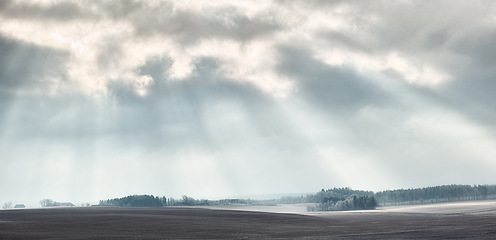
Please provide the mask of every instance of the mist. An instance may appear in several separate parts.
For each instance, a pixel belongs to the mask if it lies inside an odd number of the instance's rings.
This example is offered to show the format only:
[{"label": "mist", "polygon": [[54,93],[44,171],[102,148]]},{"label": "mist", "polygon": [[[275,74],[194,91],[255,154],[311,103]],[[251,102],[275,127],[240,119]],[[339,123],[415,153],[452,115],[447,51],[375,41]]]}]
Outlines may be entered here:
[{"label": "mist", "polygon": [[375,191],[449,184],[495,184],[496,156],[495,68],[496,6],[492,1],[467,2],[463,1],[393,2],[374,4],[357,1],[284,1],[187,3],[182,1],[1,1],[0,13],[0,203],[12,201],[35,207],[45,197],[62,202],[90,202],[134,194],[151,194],[170,197],[188,196],[215,199],[243,196],[315,192],[322,188],[345,187]]}]

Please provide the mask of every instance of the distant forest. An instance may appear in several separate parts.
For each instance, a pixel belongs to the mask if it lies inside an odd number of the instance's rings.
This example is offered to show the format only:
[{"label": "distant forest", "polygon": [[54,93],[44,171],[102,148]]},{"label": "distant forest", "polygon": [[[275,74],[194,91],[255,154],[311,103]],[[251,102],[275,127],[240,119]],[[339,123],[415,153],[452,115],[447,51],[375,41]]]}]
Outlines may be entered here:
[{"label": "distant forest", "polygon": [[101,200],[99,204],[101,206],[107,206],[130,207],[159,207],[166,206],[167,201],[167,197],[156,197],[152,195],[133,195],[124,197],[120,198],[117,198],[105,200]]},{"label": "distant forest", "polygon": [[193,197],[184,196],[180,199],[168,198],[164,197],[166,196],[160,197],[152,195],[131,195],[126,197],[104,200],[100,200],[99,205],[100,206],[131,207],[153,207],[176,206],[205,206],[242,204],[243,205],[269,205],[271,201],[262,201],[246,199],[234,199],[212,200],[208,200],[204,199],[200,200],[192,198]]},{"label": "distant forest", "polygon": [[375,209],[378,204],[372,191],[354,190],[350,188],[334,188],[326,190],[322,189],[321,191],[314,194],[309,194],[305,196],[301,196],[291,197],[292,196],[285,197],[275,200],[275,204],[287,204],[310,203],[316,203],[314,205],[307,207],[307,211],[335,211],[358,210],[368,210]]},{"label": "distant forest", "polygon": [[314,203],[314,205],[309,205],[308,211],[335,211],[358,210],[369,210],[374,209],[378,206],[422,204],[459,201],[492,199],[496,199],[496,185],[443,185],[443,186],[409,189],[388,190],[375,193],[371,191],[355,190],[348,188],[334,188],[320,191],[314,194],[308,194],[305,196],[288,196],[277,199],[267,200],[236,199],[208,200],[204,199],[200,200],[185,196],[180,199],[161,197],[150,195],[134,195],[100,201],[99,206],[138,207],[192,206],[238,205],[266,205],[289,204]]},{"label": "distant forest", "polygon": [[[372,205],[375,200],[377,206],[400,205],[406,205],[436,203],[475,200],[496,199],[496,185],[445,185],[439,186],[410,189],[402,189],[381,191],[376,193],[368,191],[353,190],[349,188],[335,188],[326,190],[322,189],[319,193],[311,194],[305,196],[289,197],[280,198],[276,203],[283,204],[308,203],[318,203],[315,210],[341,210],[342,201],[346,201],[350,202],[350,197],[358,197],[359,202],[364,201]],[[359,205],[360,209],[371,209],[371,205],[365,205],[365,208]],[[343,209],[346,210],[355,210],[353,209]]]},{"label": "distant forest", "polygon": [[444,185],[440,186],[410,189],[388,190],[375,193],[375,196],[380,205],[406,205],[419,204],[434,203],[460,201],[477,200],[485,200],[489,197],[492,198],[496,197],[496,185],[476,185],[472,186],[468,185]]}]

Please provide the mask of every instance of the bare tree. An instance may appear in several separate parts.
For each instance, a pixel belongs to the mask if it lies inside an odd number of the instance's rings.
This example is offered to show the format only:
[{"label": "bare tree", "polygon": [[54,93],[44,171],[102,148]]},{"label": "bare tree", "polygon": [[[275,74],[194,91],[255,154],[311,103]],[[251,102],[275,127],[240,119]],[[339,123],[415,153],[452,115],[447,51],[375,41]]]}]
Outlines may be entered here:
[{"label": "bare tree", "polygon": [[50,199],[44,199],[40,201],[41,206],[44,207],[49,207],[54,205],[54,201]]},{"label": "bare tree", "polygon": [[3,208],[4,209],[8,209],[12,208],[12,204],[13,206],[12,202],[6,202],[8,203],[4,203]]}]

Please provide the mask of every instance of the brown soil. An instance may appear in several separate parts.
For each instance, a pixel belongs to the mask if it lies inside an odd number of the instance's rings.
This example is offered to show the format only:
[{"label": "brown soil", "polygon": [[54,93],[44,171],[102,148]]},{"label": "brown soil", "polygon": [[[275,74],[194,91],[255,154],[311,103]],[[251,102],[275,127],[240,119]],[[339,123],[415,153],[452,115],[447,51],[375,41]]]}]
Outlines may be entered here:
[{"label": "brown soil", "polygon": [[494,239],[496,235],[496,211],[448,214],[408,213],[373,211],[367,212],[351,212],[343,214],[331,214],[320,216],[244,211],[220,210],[197,208],[114,208],[92,207],[90,208],[63,208],[8,210],[0,211],[0,239],[263,239],[299,238],[310,239],[427,239]]}]

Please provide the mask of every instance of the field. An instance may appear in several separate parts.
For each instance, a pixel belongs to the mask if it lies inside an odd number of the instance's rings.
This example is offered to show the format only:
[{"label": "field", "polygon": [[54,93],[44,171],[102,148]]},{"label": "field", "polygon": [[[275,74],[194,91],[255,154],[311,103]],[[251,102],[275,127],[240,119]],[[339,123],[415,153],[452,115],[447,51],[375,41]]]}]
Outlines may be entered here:
[{"label": "field", "polygon": [[0,211],[0,239],[264,239],[283,239],[287,238],[316,239],[450,239],[494,239],[496,235],[496,202],[485,201],[445,204],[383,208],[371,211],[309,213],[281,213],[288,209],[298,209],[298,208],[280,208],[278,213],[277,208],[258,211],[254,209],[239,210],[231,209],[184,208],[105,208],[101,207],[4,210]]}]

